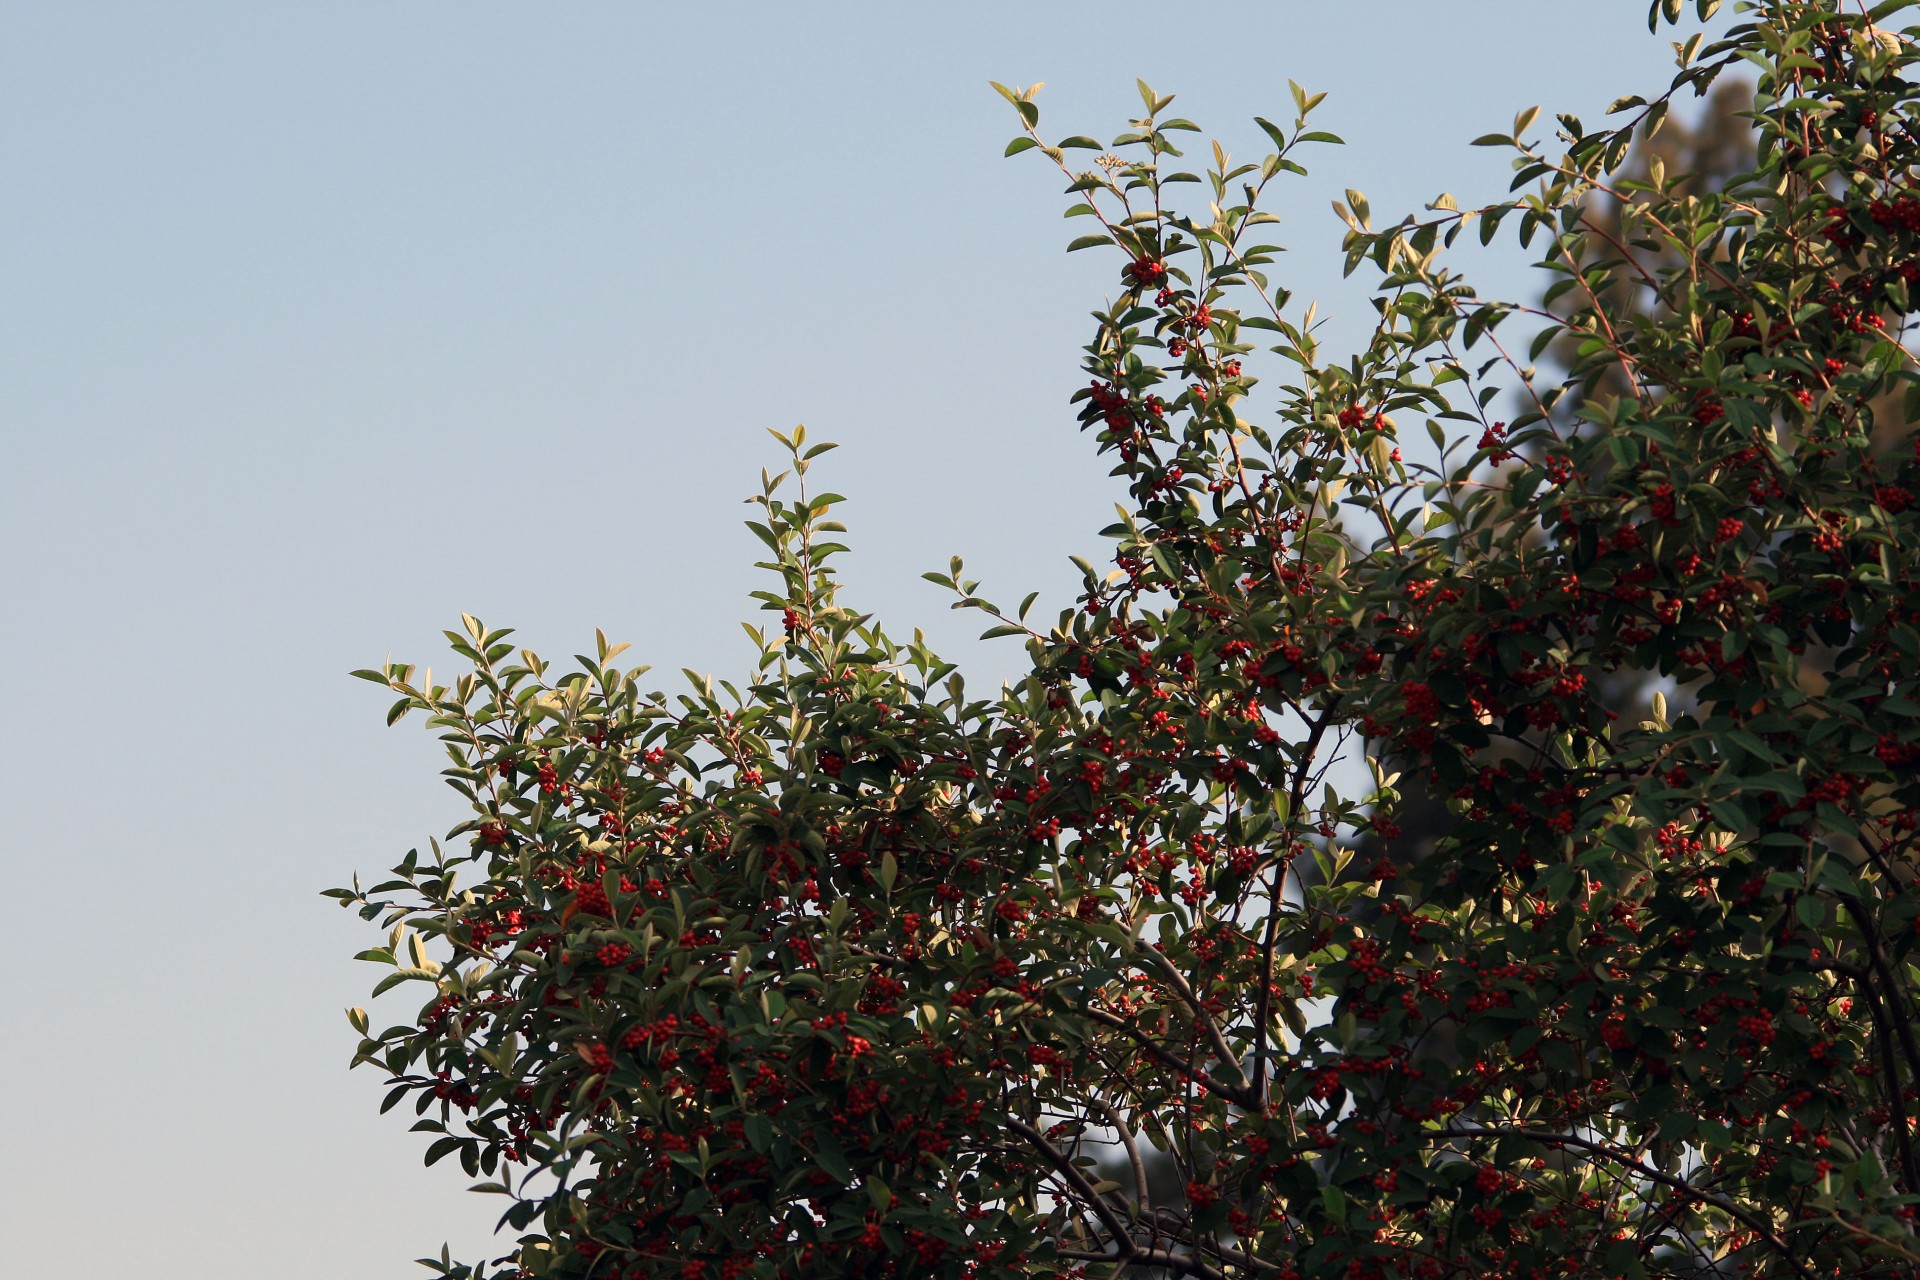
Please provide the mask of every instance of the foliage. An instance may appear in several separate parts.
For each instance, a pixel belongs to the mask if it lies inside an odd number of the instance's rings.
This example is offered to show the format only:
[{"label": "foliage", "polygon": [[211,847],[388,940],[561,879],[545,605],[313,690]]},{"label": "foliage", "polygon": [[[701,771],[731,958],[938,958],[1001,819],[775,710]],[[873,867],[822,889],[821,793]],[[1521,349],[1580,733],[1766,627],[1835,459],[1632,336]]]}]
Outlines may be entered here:
[{"label": "foliage", "polygon": [[[1752,85],[1722,77],[1699,106],[1694,121],[1658,119],[1650,132],[1643,125],[1607,183],[1617,193],[1623,181],[1648,181],[1656,172],[1676,196],[1724,191],[1729,181],[1753,171],[1757,136],[1752,121]],[[1589,288],[1610,316],[1658,304],[1646,292],[1641,271],[1661,266],[1678,267],[1681,260],[1656,240],[1639,237],[1631,262],[1612,248],[1635,238],[1624,222],[1631,201],[1597,188],[1586,196],[1579,216],[1591,225],[1582,267],[1598,267],[1605,275],[1586,273],[1586,287],[1570,300],[1563,289],[1535,302],[1563,323],[1571,305],[1586,303]],[[1356,849],[1356,856],[1370,865],[1384,857],[1404,866],[1427,855],[1453,822],[1446,795],[1433,792],[1418,773],[1399,779],[1393,817],[1398,833],[1389,841],[1375,834]],[[1651,671],[1628,668],[1592,675],[1587,691],[1607,712],[1646,720],[1655,686],[1668,683]],[[1578,422],[1580,407],[1595,394],[1619,399],[1631,392],[1619,365],[1611,362],[1566,387],[1553,405],[1552,420],[1566,427]],[[1562,327],[1540,353],[1540,361],[1563,373],[1577,360],[1580,334]],[[1876,408],[1876,420],[1890,428],[1901,426],[1897,395]],[[1507,467],[1539,465],[1533,450],[1522,445]],[[1685,690],[1674,688],[1670,706],[1691,708]],[[1498,743],[1479,757],[1492,759],[1505,748]],[[1526,398],[1508,396],[1524,410]],[[1496,400],[1486,407],[1497,414]]]},{"label": "foliage", "polygon": [[[1378,327],[1364,350],[1333,364],[1268,271],[1261,199],[1315,142],[1307,92],[1263,159],[1177,171],[1188,123],[1143,84],[1144,115],[1105,151],[1089,137],[1043,142],[1033,92],[1006,89],[1034,149],[1065,173],[1087,246],[1122,250],[1122,296],[1098,315],[1079,418],[1130,491],[1108,574],[1087,563],[1079,606],[1047,628],[985,602],[959,566],[934,577],[1027,644],[1030,674],[983,700],[920,643],[898,644],[835,595],[833,496],[805,487],[822,446],[794,431],[788,472],[764,478],[755,524],[776,579],[750,680],[651,694],[606,641],[565,675],[471,618],[451,642],[472,671],[433,687],[402,664],[367,673],[440,732],[473,820],[380,885],[332,892],[394,932],[364,957],[431,991],[417,1021],[376,1034],[358,1010],[359,1059],[385,1071],[445,1155],[508,1197],[520,1247],[498,1264],[430,1263],[447,1276],[1008,1277],[1146,1270],[1205,1277],[1909,1276],[1917,1265],[1915,827],[1920,804],[1920,472],[1909,427],[1918,379],[1898,337],[1920,276],[1914,45],[1886,27],[1910,0],[1844,14],[1832,3],[1767,0],[1717,39],[1684,41],[1668,94],[1617,103],[1618,128],[1558,117],[1557,147],[1535,141],[1535,110],[1480,142],[1515,152],[1513,199],[1375,225],[1359,192],[1341,202],[1348,268],[1378,271]],[[1632,139],[1731,68],[1755,76],[1756,169],[1713,191],[1618,174]],[[1556,341],[1572,352],[1565,380],[1549,386],[1502,343],[1521,307],[1480,298],[1443,260],[1460,235],[1540,245],[1553,300],[1528,360]],[[1400,777],[1448,795],[1454,825],[1417,865],[1355,863],[1354,848],[1392,830]],[[1608,714],[1595,683],[1627,672],[1674,692],[1640,721]],[[1339,753],[1364,752],[1377,785],[1342,797],[1324,779]],[[1155,1202],[1145,1152],[1177,1162],[1184,1192]],[[1648,293],[1631,304],[1606,284],[1624,266]],[[1526,408],[1502,425],[1488,407],[1517,387]],[[1619,203],[1619,232],[1590,215],[1597,192]],[[1254,366],[1281,372],[1256,419]],[[1874,416],[1904,389],[1902,422]]]}]

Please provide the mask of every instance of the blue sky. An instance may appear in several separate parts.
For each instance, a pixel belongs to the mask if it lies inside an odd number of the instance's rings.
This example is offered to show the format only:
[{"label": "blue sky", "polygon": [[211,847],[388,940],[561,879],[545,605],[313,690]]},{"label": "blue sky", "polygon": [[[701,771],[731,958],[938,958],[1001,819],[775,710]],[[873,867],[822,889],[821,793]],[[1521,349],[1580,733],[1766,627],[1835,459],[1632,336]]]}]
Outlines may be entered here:
[{"label": "blue sky", "polygon": [[[1348,139],[1280,200],[1283,280],[1327,315],[1330,348],[1361,332],[1365,293],[1340,280],[1332,197],[1361,187],[1380,218],[1450,189],[1467,205],[1505,190],[1505,158],[1466,144],[1534,103],[1596,121],[1614,96],[1665,87],[1671,53],[1636,1],[961,5],[395,2],[115,4],[65,0],[0,6],[0,690],[0,846],[13,977],[0,986],[0,1094],[10,1101],[0,1193],[6,1271],[40,1280],[404,1277],[443,1242],[480,1256],[496,1211],[378,1105],[379,1077],[344,1069],[354,1040],[341,1014],[377,976],[349,958],[371,935],[317,891],[384,867],[460,818],[426,732],[382,729],[383,696],[344,673],[393,657],[441,666],[439,632],[468,610],[554,656],[587,650],[597,626],[661,669],[742,670],[757,544],[739,525],[778,426],[844,442],[823,476],[848,502],[850,598],[904,634],[919,625],[982,683],[1013,671],[1019,649],[987,646],[920,574],[962,553],[993,599],[1062,602],[1116,497],[1067,408],[1091,311],[1117,284],[1115,258],[1067,254],[1060,181],[1036,155],[1000,158],[1017,121],[986,83],[1042,81],[1042,131],[1112,136],[1137,109],[1140,75],[1239,152],[1256,151],[1255,114],[1289,120],[1288,77],[1330,94],[1315,121]],[[1490,293],[1534,293],[1517,249],[1462,255]]]}]

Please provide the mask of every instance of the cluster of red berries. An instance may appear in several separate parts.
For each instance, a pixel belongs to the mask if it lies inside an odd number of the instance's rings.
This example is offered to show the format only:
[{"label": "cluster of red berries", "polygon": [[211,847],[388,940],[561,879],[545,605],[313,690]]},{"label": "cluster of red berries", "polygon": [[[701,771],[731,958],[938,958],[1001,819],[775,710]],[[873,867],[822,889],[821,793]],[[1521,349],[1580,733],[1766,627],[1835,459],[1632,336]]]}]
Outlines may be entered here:
[{"label": "cluster of red berries", "polygon": [[679,1021],[676,1015],[670,1013],[653,1022],[634,1026],[624,1033],[621,1039],[621,1046],[630,1051],[636,1050],[650,1043],[665,1044],[677,1030]]},{"label": "cluster of red berries", "polygon": [[1148,256],[1142,256],[1134,259],[1126,268],[1124,273],[1128,283],[1134,288],[1149,288],[1158,286],[1165,279],[1167,272],[1164,262]]},{"label": "cluster of red berries", "polygon": [[1873,753],[1885,764],[1891,768],[1901,768],[1920,763],[1920,743],[1900,741],[1895,734],[1890,732],[1880,734]]},{"label": "cluster of red berries", "polygon": [[[1876,200],[1869,203],[1867,212],[1875,224],[1882,227],[1912,233],[1920,232],[1920,203],[1912,195],[1903,193],[1890,201]],[[1846,216],[1840,211],[1836,211],[1842,217]]]},{"label": "cluster of red berries", "polygon": [[1777,1034],[1772,1015],[1770,1011],[1762,1009],[1757,1012],[1740,1017],[1737,1022],[1739,1032],[1753,1041],[1757,1046],[1764,1048],[1773,1042]]},{"label": "cluster of red berries", "polygon": [[1430,725],[1440,718],[1442,711],[1442,705],[1430,685],[1420,681],[1406,681],[1401,685],[1400,692],[1404,700],[1408,717],[1423,724]]},{"label": "cluster of red berries", "polygon": [[1837,247],[1845,251],[1857,250],[1862,242],[1862,236],[1850,225],[1850,216],[1845,208],[1834,208],[1826,214],[1827,222],[1820,230],[1820,234]]},{"label": "cluster of red berries", "polygon": [[1651,513],[1658,522],[1666,526],[1671,526],[1677,523],[1677,508],[1673,485],[1663,482],[1655,488],[1650,503]]},{"label": "cluster of red berries", "polygon": [[1514,456],[1511,450],[1505,447],[1505,439],[1508,425],[1504,422],[1496,422],[1484,431],[1478,442],[1478,449],[1489,451],[1487,461],[1494,465],[1499,465]]},{"label": "cluster of red berries", "polygon": [[1122,430],[1131,427],[1132,419],[1128,397],[1110,383],[1096,380],[1091,384],[1089,399],[1107,426],[1115,430]]}]

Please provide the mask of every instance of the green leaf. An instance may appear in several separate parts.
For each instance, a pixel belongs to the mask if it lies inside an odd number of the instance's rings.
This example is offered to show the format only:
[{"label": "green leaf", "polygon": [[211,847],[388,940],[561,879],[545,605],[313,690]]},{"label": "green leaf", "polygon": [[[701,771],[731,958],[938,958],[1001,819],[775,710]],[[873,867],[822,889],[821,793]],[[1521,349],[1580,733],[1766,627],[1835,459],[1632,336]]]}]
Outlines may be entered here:
[{"label": "green leaf", "polygon": [[837,1139],[830,1133],[818,1131],[813,1155],[820,1168],[845,1186],[852,1181],[852,1170]]},{"label": "green leaf", "polygon": [[1344,1192],[1336,1186],[1328,1185],[1322,1188],[1322,1198],[1327,1216],[1337,1227],[1345,1227],[1347,1201]]},{"label": "green leaf", "polygon": [[1778,765],[1785,763],[1782,757],[1752,732],[1742,729],[1731,729],[1726,731],[1725,736],[1748,754],[1769,764]]},{"label": "green leaf", "polygon": [[744,1131],[753,1150],[764,1155],[772,1148],[772,1126],[768,1116],[757,1114],[746,1116],[743,1123]]},{"label": "green leaf", "polygon": [[1113,240],[1111,236],[1105,233],[1077,237],[1068,245],[1067,252],[1074,252],[1084,249],[1112,244]]},{"label": "green leaf", "polygon": [[456,1136],[450,1136],[439,1139],[428,1148],[425,1157],[425,1165],[430,1166],[462,1146],[468,1139]]},{"label": "green leaf", "polygon": [[1034,137],[1022,135],[1014,138],[1007,145],[1003,153],[1006,158],[1036,147],[1040,145]]}]

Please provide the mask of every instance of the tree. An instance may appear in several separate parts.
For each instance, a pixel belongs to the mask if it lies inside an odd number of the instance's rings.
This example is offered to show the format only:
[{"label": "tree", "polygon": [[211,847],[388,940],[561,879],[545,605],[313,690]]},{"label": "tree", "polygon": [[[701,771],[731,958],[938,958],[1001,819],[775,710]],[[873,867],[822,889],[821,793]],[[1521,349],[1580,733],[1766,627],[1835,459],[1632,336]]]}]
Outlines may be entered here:
[{"label": "tree", "polygon": [[[1318,142],[1308,92],[1261,161],[1177,171],[1185,122],[1143,84],[1144,115],[1106,149],[1087,136],[1043,142],[1033,92],[1007,89],[1031,149],[1059,167],[1091,232],[1070,246],[1120,249],[1122,295],[1098,316],[1079,419],[1131,492],[1107,573],[1087,562],[1079,604],[1048,628],[985,601],[958,561],[938,580],[1027,646],[1029,675],[985,700],[920,643],[899,644],[836,595],[834,496],[807,487],[825,445],[784,434],[791,465],[758,495],[771,626],[749,679],[652,694],[607,641],[565,674],[471,617],[449,639],[472,671],[428,688],[403,664],[364,673],[439,731],[473,819],[379,885],[330,891],[392,934],[364,956],[431,990],[417,1021],[376,1034],[358,1009],[359,1059],[385,1071],[445,1156],[503,1196],[520,1245],[497,1264],[429,1263],[455,1277],[1014,1277],[1152,1271],[1199,1277],[1909,1276],[1920,1261],[1915,836],[1920,803],[1920,459],[1885,397],[1920,384],[1899,336],[1920,271],[1913,43],[1883,26],[1911,0],[1852,14],[1813,0],[1765,0],[1717,41],[1685,40],[1668,93],[1620,100],[1614,129],[1560,115],[1557,148],[1532,141],[1536,110],[1481,142],[1515,152],[1514,199],[1466,211],[1446,201],[1377,229],[1359,192],[1341,204],[1348,268],[1378,271],[1379,326],[1364,350],[1330,363],[1269,274],[1261,199]],[[1754,171],[1693,192],[1662,173],[1618,179],[1632,139],[1731,68],[1756,73]],[[1541,245],[1558,303],[1532,345],[1571,344],[1565,379],[1531,377],[1501,337],[1521,308],[1478,297],[1443,258],[1475,226]],[[1453,823],[1423,860],[1352,865],[1368,835],[1393,836],[1400,778],[1447,797]],[[1593,696],[1601,677],[1639,674],[1686,690],[1636,721]],[[1325,784],[1340,752],[1363,753],[1376,783],[1364,797]],[[1647,292],[1624,301],[1592,275],[1604,248]],[[1147,1153],[1172,1160],[1182,1192],[1155,1200]],[[1527,408],[1502,427],[1486,408],[1516,386]],[[1596,194],[1619,202],[1620,231],[1590,214]]]}]

